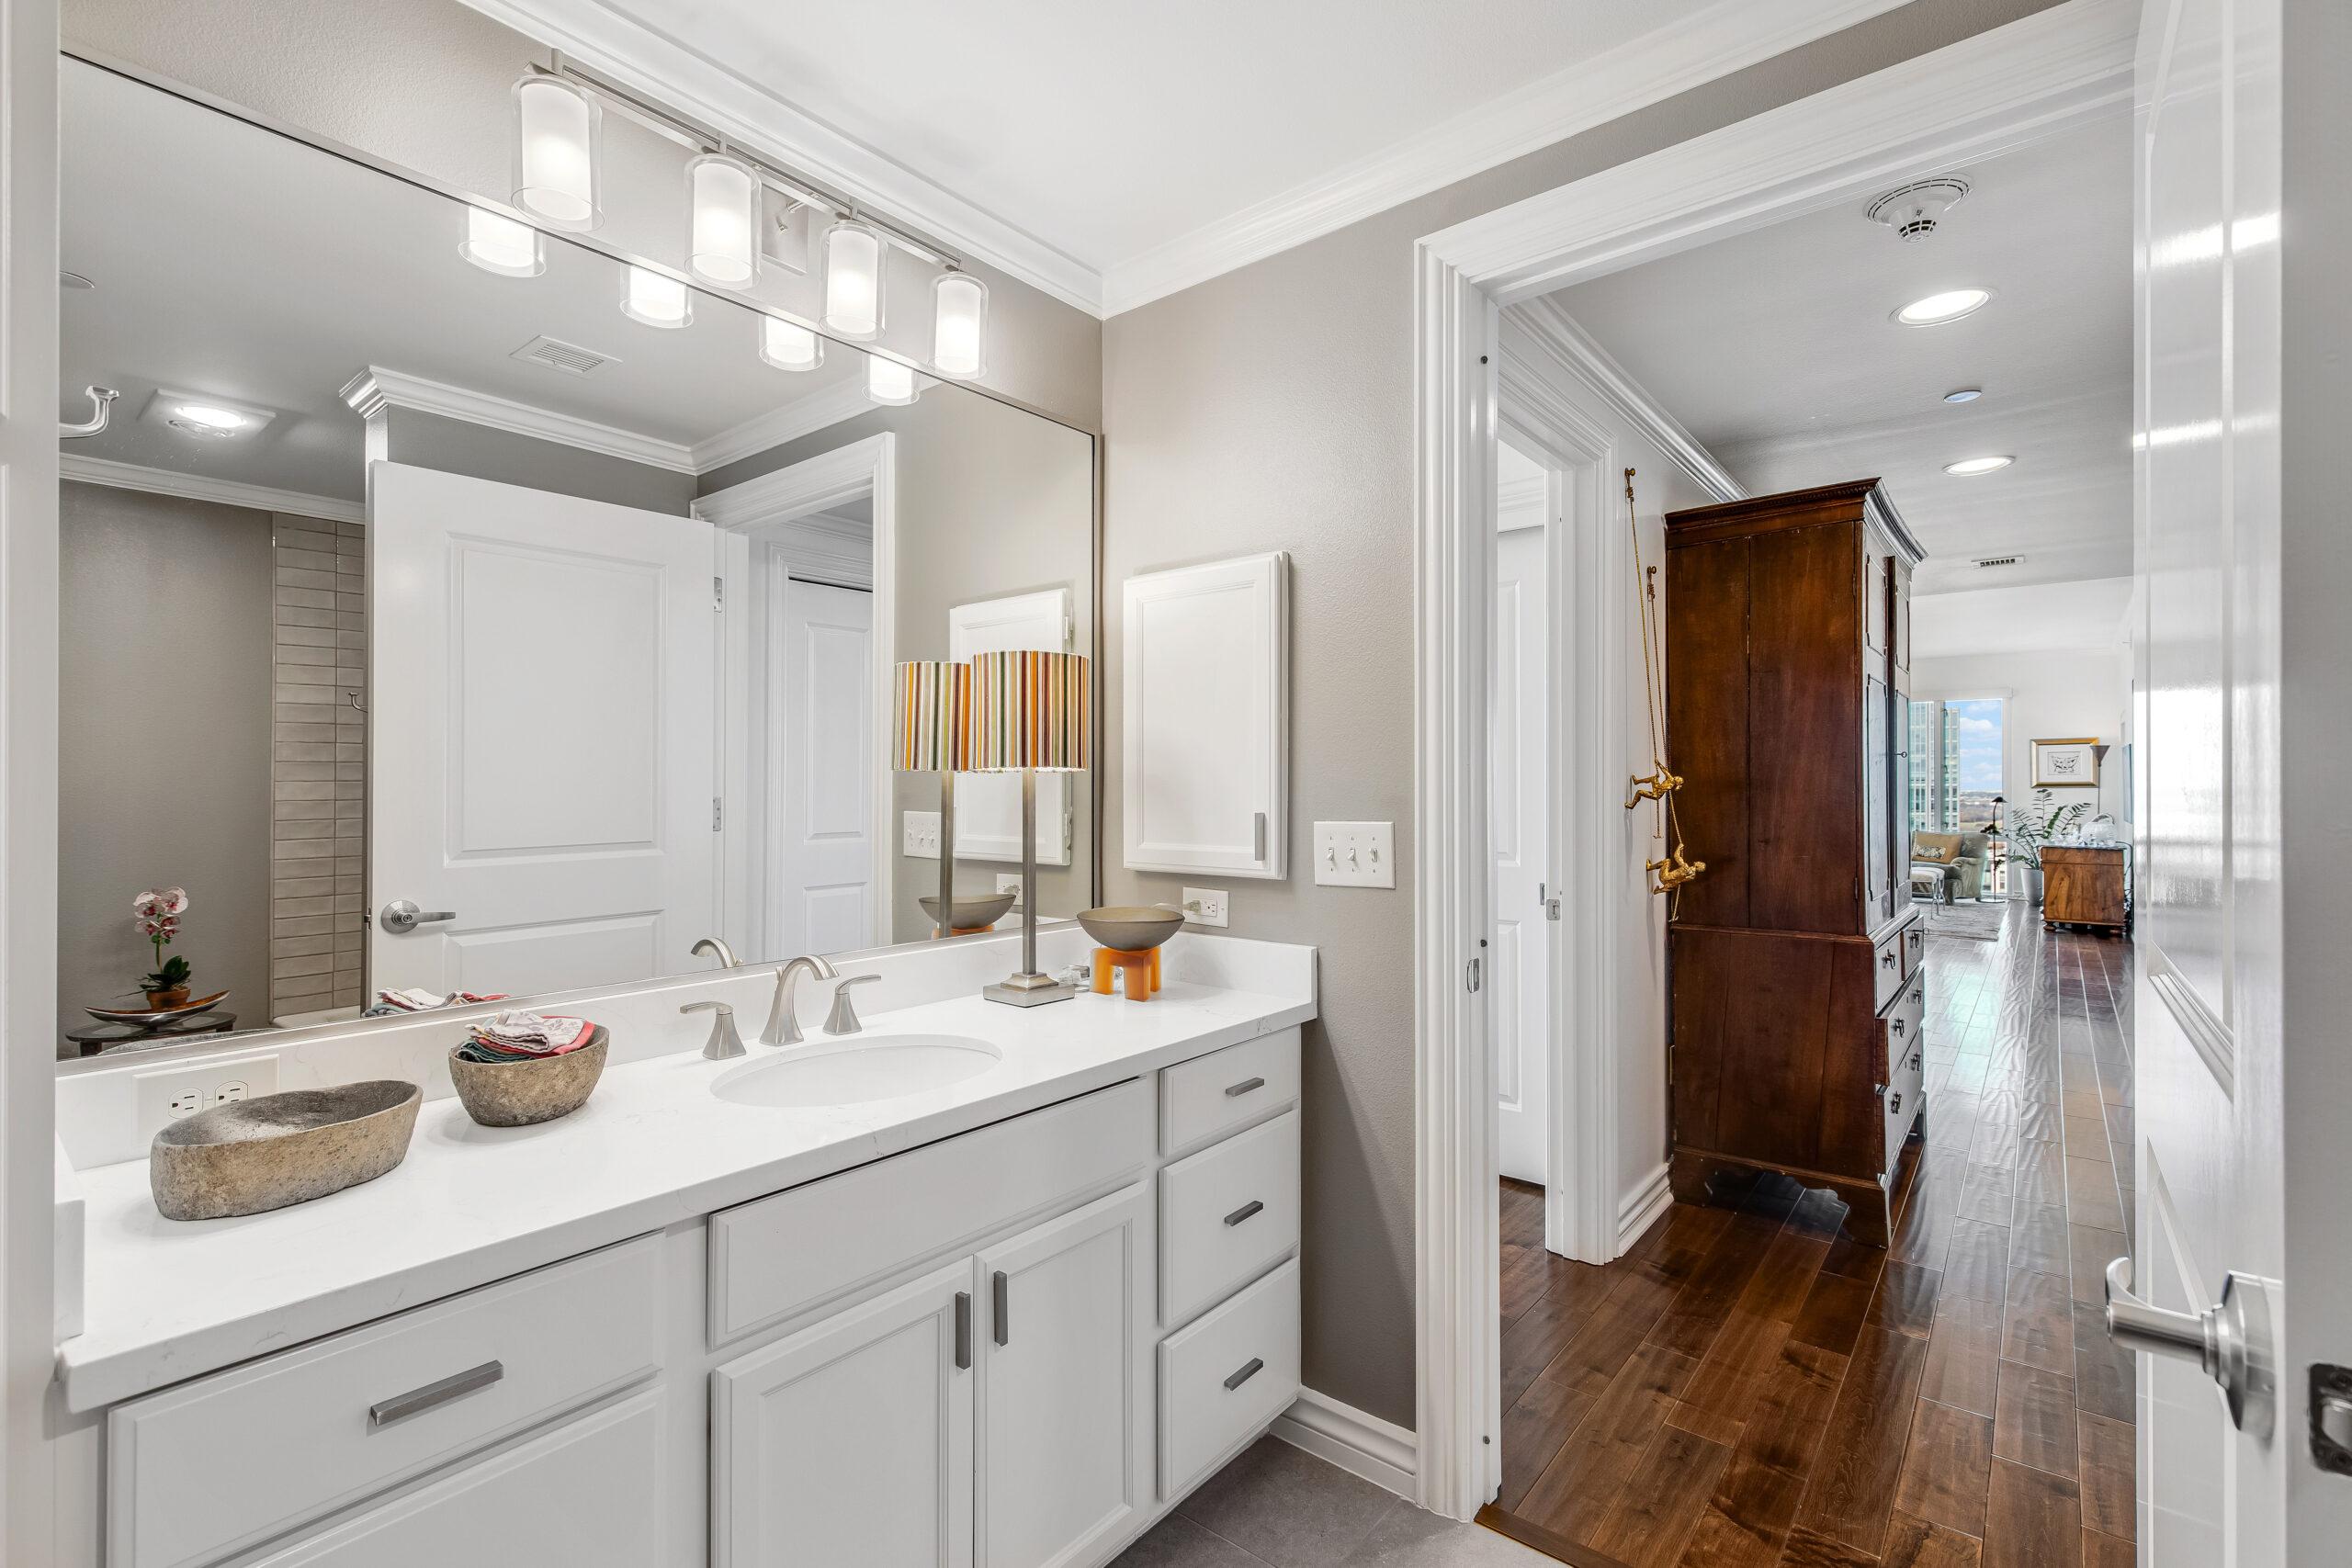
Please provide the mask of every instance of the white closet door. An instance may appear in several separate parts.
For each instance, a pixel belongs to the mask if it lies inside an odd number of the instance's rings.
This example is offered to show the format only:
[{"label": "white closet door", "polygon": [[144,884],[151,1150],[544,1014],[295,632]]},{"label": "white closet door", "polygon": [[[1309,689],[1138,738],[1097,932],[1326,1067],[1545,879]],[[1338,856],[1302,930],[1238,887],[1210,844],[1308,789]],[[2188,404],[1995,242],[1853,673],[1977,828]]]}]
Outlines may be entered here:
[{"label": "white closet door", "polygon": [[874,721],[871,592],[792,580],[783,583],[774,634],[779,640],[775,666],[780,687],[780,796],[770,803],[775,831],[775,901],[769,923],[774,955],[841,952],[870,945],[876,935],[873,801]]},{"label": "white closet door", "polygon": [[[1070,650],[1071,628],[1069,591],[1059,589],[955,606],[949,612],[949,660],[960,662],[984,652],[1031,650],[1059,652]],[[956,853],[960,859],[1018,862],[1021,857],[1021,784],[1017,773],[965,773],[956,778]],[[1068,776],[1058,772],[1040,773],[1036,782],[1037,858],[1041,866],[1070,863],[1072,833]]]},{"label": "white closet door", "polygon": [[1499,1114],[1498,1156],[1500,1174],[1541,1185],[1546,1184],[1547,1084],[1549,1062],[1549,925],[1544,905],[1548,894],[1548,764],[1546,530],[1539,525],[1503,533],[1498,538],[1492,704],[1491,826],[1496,928],[1494,962],[1496,1086]]}]

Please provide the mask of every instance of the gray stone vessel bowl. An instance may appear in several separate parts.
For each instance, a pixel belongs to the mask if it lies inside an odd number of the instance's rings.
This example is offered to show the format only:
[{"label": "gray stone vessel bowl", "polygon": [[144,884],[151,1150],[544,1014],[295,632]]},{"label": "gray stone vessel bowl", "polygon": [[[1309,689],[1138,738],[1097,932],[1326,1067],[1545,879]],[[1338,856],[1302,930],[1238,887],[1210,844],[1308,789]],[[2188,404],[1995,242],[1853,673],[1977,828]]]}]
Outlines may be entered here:
[{"label": "gray stone vessel bowl", "polygon": [[1185,920],[1182,912],[1156,907],[1105,907],[1082,911],[1076,917],[1082,929],[1098,942],[1114,950],[1131,952],[1150,950],[1163,943],[1181,929]]},{"label": "gray stone vessel bowl", "polygon": [[420,1086],[402,1080],[370,1080],[324,1089],[288,1090],[214,1107],[173,1122],[155,1135],[150,1156],[151,1189],[159,1213],[173,1220],[201,1220],[262,1213],[315,1199],[383,1176],[404,1159],[422,1100]]},{"label": "gray stone vessel bowl", "polygon": [[587,1101],[606,1063],[608,1036],[605,1027],[596,1026],[586,1043],[573,1051],[542,1060],[489,1064],[462,1060],[453,1047],[448,1065],[454,1086],[466,1111],[476,1122],[490,1127],[514,1127],[539,1123],[567,1115]]}]

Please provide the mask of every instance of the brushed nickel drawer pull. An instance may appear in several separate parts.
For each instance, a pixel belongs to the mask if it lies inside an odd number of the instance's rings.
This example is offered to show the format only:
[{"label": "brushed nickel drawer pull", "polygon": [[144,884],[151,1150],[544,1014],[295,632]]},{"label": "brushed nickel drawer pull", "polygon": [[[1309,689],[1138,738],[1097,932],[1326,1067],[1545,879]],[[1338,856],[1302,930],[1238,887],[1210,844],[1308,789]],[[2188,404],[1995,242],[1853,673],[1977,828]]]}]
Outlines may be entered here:
[{"label": "brushed nickel drawer pull", "polygon": [[1900,1112],[1902,1102],[1902,1094],[1898,1091],[1892,1098],[1890,1104],[1890,1114],[1896,1114]]},{"label": "brushed nickel drawer pull", "polygon": [[1237,1390],[1263,1368],[1262,1359],[1253,1358],[1224,1381],[1224,1386],[1228,1391]]},{"label": "brushed nickel drawer pull", "polygon": [[972,1364],[971,1314],[972,1298],[968,1292],[956,1292],[955,1298],[955,1365],[957,1370],[968,1370]]},{"label": "brushed nickel drawer pull", "polygon": [[1224,1092],[1227,1098],[1238,1097],[1264,1087],[1266,1080],[1261,1077],[1254,1077],[1228,1087]]},{"label": "brushed nickel drawer pull", "polygon": [[1263,1211],[1264,1205],[1261,1201],[1253,1200],[1225,1217],[1224,1224],[1227,1226],[1238,1225]]},{"label": "brushed nickel drawer pull", "polygon": [[1001,1347],[1009,1344],[1009,1279],[1005,1271],[998,1270],[992,1274],[992,1337],[995,1344]]},{"label": "brushed nickel drawer pull", "polygon": [[1899,1036],[1905,1032],[1905,1021],[1899,1017],[1891,1021],[1891,1027],[1894,1033]]},{"label": "brushed nickel drawer pull", "polygon": [[503,1362],[493,1359],[369,1406],[370,1428],[376,1430],[501,1381],[503,1376]]}]

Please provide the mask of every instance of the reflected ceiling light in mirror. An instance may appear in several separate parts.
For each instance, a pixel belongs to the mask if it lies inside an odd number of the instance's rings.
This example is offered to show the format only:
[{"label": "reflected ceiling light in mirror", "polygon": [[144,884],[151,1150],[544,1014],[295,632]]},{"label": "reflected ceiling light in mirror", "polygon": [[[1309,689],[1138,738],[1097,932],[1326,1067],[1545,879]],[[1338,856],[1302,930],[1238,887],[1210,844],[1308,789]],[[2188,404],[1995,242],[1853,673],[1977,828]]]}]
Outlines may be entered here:
[{"label": "reflected ceiling light in mirror", "polygon": [[461,257],[477,267],[500,276],[524,277],[538,276],[545,269],[543,236],[535,228],[515,220],[469,205],[466,209],[466,233],[460,247]]},{"label": "reflected ceiling light in mirror", "polygon": [[175,406],[173,412],[175,421],[186,421],[207,429],[224,433],[238,430],[249,423],[247,416],[235,411],[204,403],[183,403]]},{"label": "reflected ceiling light in mirror", "polygon": [[910,366],[877,355],[869,355],[867,363],[867,389],[869,397],[876,403],[895,406],[902,406],[914,403],[919,394],[915,372]]},{"label": "reflected ceiling light in mirror", "polygon": [[943,377],[971,379],[983,374],[988,292],[985,283],[958,271],[942,273],[933,282],[934,328],[932,366]]},{"label": "reflected ceiling light in mirror", "polygon": [[823,341],[813,331],[774,317],[759,317],[758,354],[762,360],[773,367],[786,371],[803,372],[819,368],[823,364]]},{"label": "reflected ceiling light in mirror", "polygon": [[672,329],[686,327],[692,321],[692,294],[686,285],[673,277],[631,265],[627,269],[627,286],[621,307],[625,314],[640,323],[658,328]]},{"label": "reflected ceiling light in mirror", "polygon": [[529,74],[514,84],[515,138],[514,205],[558,228],[591,231],[602,222],[598,197],[601,107],[589,93],[570,82],[549,75]]},{"label": "reflected ceiling light in mirror", "polygon": [[1894,312],[1892,319],[1897,324],[1915,327],[1941,324],[1962,319],[1983,308],[1994,297],[1990,289],[1968,288],[1939,292],[1910,302]]},{"label": "reflected ceiling light in mirror", "polygon": [[1964,459],[1945,465],[1943,472],[1959,477],[1973,477],[1993,472],[2010,466],[2015,460],[2013,457],[2006,455],[1990,455]]},{"label": "reflected ceiling light in mirror", "polygon": [[830,333],[853,341],[869,341],[880,335],[883,319],[883,240],[878,231],[850,219],[834,224],[826,231],[824,243],[825,292],[823,324]]},{"label": "reflected ceiling light in mirror", "polygon": [[1953,389],[1943,395],[1942,400],[1949,404],[1962,404],[1975,400],[1983,395],[1981,389],[1973,387]]},{"label": "reflected ceiling light in mirror", "polygon": [[750,164],[719,152],[697,156],[687,164],[686,176],[690,208],[689,269],[696,278],[720,287],[741,288],[755,281],[758,274],[758,222],[761,180]]}]

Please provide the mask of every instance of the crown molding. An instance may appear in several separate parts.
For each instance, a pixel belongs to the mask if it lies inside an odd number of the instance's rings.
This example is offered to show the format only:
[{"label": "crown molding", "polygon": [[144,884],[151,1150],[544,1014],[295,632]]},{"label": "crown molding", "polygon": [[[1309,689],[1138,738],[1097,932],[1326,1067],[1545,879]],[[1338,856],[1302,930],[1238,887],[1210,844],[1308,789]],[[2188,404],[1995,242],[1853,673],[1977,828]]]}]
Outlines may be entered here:
[{"label": "crown molding", "polygon": [[770,89],[669,32],[621,14],[596,0],[464,0],[471,8],[557,50],[622,85],[676,109],[752,149],[772,155],[841,196],[924,231],[926,235],[1091,315],[1102,316],[1102,277],[1095,268],[797,108]]},{"label": "crown molding", "polygon": [[1893,9],[1905,0],[1719,0],[1716,5],[1670,31],[1636,38],[1586,62],[1520,87],[1365,159],[1305,183],[1104,270],[1102,314],[1115,315],[1308,241]]},{"label": "crown molding", "polygon": [[365,524],[365,507],[361,502],[184,473],[61,451],[58,460],[60,479],[165,495],[271,513],[282,513],[329,521]]},{"label": "crown molding", "polygon": [[[810,518],[845,502],[872,496],[879,515],[894,488],[896,435],[887,432],[851,443],[698,497],[692,504],[693,515],[721,529],[736,530],[790,518]],[[841,527],[854,526],[834,519],[827,519]]]},{"label": "crown molding", "polygon": [[1577,323],[1555,297],[1540,297],[1510,308],[1510,316],[1541,346],[1719,501],[1741,500],[1748,492],[1701,441]]},{"label": "crown molding", "polygon": [[340,396],[364,418],[371,418],[387,407],[407,408],[595,452],[645,465],[692,475],[697,472],[691,450],[687,446],[371,365],[345,386]]},{"label": "crown molding", "polygon": [[862,379],[854,378],[783,405],[694,444],[687,451],[696,473],[706,473],[856,416],[877,407],[870,399]]}]

